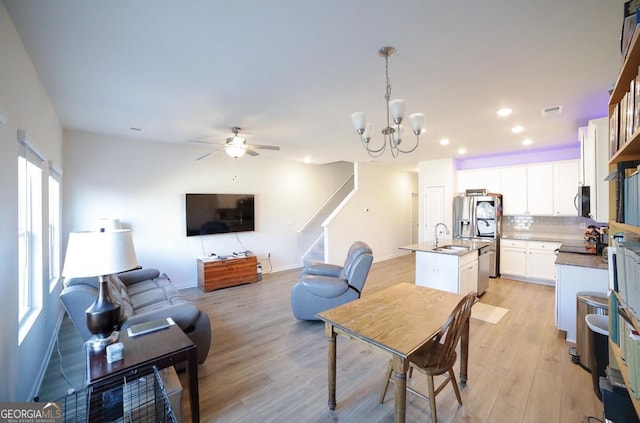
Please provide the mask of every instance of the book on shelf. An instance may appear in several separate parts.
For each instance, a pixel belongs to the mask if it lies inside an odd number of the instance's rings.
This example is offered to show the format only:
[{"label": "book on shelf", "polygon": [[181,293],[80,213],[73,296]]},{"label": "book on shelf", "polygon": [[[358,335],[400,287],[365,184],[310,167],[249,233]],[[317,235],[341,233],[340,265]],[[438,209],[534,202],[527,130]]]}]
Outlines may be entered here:
[{"label": "book on shelf", "polygon": [[629,388],[636,399],[640,399],[640,334],[635,329],[629,328],[627,332],[626,346],[627,345],[626,351],[627,363],[629,371]]},{"label": "book on shelf", "polygon": [[[613,110],[609,120],[610,152],[610,157],[612,157],[617,151],[619,147],[618,141],[619,135],[619,105],[616,105]],[[636,86],[640,87],[640,83]]]},{"label": "book on shelf", "polygon": [[639,22],[638,15],[639,11],[638,2],[634,0],[624,2],[624,10],[621,40],[621,51],[623,62],[625,58]]},{"label": "book on shelf", "polygon": [[624,184],[625,184],[624,193],[625,197],[624,204],[625,209],[624,213],[625,217],[625,223],[636,226],[640,226],[640,211],[638,206],[640,203],[640,193],[639,191],[640,187],[639,183],[640,175],[637,170],[636,171],[625,177]]}]

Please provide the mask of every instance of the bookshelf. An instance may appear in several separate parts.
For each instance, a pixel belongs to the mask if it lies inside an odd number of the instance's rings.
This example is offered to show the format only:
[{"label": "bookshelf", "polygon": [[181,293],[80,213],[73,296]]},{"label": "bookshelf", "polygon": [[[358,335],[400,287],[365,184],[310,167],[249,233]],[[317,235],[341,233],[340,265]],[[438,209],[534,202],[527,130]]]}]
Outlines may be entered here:
[{"label": "bookshelf", "polygon": [[[630,90],[633,81],[637,82],[640,64],[640,31],[635,32],[620,71],[609,101],[609,118],[611,123],[612,116],[620,113],[620,104]],[[611,170],[616,169],[618,163],[640,160],[640,125],[636,125],[635,129],[629,132],[624,142],[617,143],[617,150],[610,155],[609,165]],[[610,362],[617,363],[630,395],[636,414],[640,416],[640,401],[636,399],[630,388],[630,371],[632,371],[622,359],[620,347],[609,337],[610,351]],[[629,232],[640,235],[640,227],[609,220],[609,233],[624,232]],[[624,301],[614,292],[618,302],[621,306],[619,312],[625,315],[628,322],[636,329],[640,329],[640,325],[636,316],[625,307]],[[609,204],[610,216],[617,216],[616,209],[615,189],[610,189]],[[618,317],[618,313],[611,310],[609,314],[611,320]],[[637,101],[635,101],[634,115],[640,112]],[[618,132],[624,130],[618,127],[617,135],[621,136]]]}]

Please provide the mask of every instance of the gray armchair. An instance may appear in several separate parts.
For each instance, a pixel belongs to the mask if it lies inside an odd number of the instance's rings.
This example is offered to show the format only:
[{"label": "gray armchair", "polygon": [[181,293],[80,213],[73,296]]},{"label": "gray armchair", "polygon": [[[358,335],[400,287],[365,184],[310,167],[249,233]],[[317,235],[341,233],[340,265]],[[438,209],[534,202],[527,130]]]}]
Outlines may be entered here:
[{"label": "gray armchair", "polygon": [[306,266],[301,273],[299,281],[294,285],[291,295],[291,305],[294,316],[300,320],[319,320],[315,314],[359,298],[361,294],[373,260],[372,250],[366,243],[359,241],[353,244],[349,250],[343,266],[321,263],[316,263]]}]

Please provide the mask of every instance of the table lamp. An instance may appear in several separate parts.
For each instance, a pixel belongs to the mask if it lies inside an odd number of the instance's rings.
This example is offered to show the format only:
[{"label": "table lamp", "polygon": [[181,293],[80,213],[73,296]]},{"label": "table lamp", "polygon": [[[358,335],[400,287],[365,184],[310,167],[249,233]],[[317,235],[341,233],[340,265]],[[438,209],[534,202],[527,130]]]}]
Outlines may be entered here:
[{"label": "table lamp", "polygon": [[102,232],[73,232],[69,234],[64,266],[62,275],[66,278],[73,277],[98,277],[99,283],[99,292],[95,302],[86,310],[87,324],[89,330],[93,335],[87,342],[93,350],[98,351],[103,349],[108,345],[118,341],[118,332],[113,332],[120,320],[120,305],[113,302],[109,292],[109,288],[107,280],[108,275],[132,269],[138,266],[130,230],[115,230]]}]

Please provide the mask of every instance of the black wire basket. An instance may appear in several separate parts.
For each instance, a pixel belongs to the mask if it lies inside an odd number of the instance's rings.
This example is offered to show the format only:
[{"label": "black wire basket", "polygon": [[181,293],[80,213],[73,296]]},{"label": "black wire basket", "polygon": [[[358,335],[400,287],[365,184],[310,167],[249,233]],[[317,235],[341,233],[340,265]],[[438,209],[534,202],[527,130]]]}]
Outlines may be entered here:
[{"label": "black wire basket", "polygon": [[93,393],[91,388],[71,393],[58,401],[63,407],[63,422],[116,422],[131,423],[135,422],[146,423],[178,423],[158,370],[155,366],[153,372],[145,376],[127,379],[121,385],[104,392],[94,395],[102,395],[101,401],[102,405],[99,409],[91,409],[90,404]]}]

